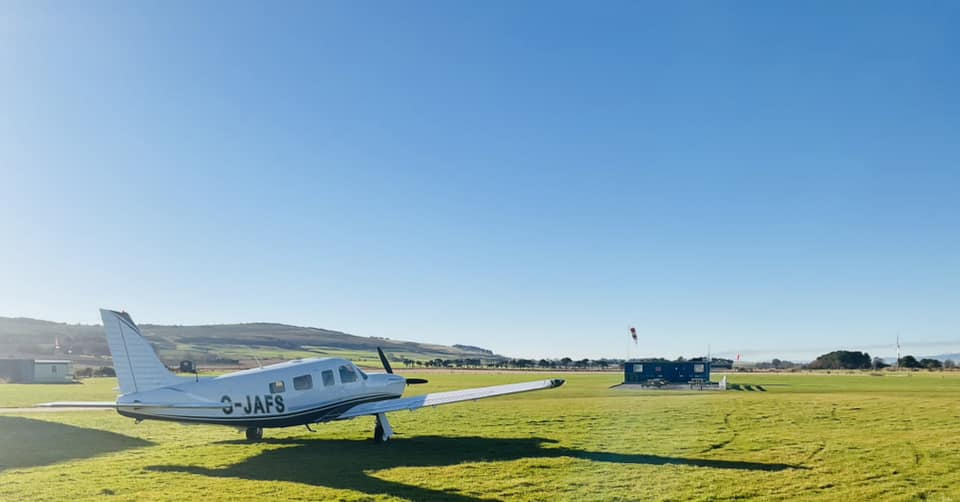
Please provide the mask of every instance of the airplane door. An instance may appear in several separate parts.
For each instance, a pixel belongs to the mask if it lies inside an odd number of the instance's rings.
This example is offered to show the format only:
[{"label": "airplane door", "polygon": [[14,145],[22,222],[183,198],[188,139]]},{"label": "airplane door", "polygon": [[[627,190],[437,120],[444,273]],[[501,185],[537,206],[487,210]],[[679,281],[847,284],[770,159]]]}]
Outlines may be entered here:
[{"label": "airplane door", "polygon": [[339,400],[342,395],[342,386],[337,382],[334,368],[321,371],[320,376],[322,397],[321,398],[322,401],[328,401]]}]

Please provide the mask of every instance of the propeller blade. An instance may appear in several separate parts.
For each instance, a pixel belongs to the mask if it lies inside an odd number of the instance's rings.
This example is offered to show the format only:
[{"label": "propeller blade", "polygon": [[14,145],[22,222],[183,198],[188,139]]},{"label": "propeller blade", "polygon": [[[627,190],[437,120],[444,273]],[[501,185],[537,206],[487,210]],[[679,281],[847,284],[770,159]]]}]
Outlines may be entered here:
[{"label": "propeller blade", "polygon": [[406,378],[406,384],[410,385],[419,384],[423,384],[428,383],[428,380],[420,378]]},{"label": "propeller blade", "polygon": [[393,374],[392,368],[387,358],[381,348],[377,347],[378,354],[386,372],[389,374]]}]

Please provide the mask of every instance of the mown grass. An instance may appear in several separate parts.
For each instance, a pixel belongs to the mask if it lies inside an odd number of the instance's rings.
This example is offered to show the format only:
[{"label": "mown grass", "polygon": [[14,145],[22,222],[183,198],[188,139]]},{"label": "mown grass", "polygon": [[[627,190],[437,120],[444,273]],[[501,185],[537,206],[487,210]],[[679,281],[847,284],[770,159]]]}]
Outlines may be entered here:
[{"label": "mown grass", "polygon": [[[399,435],[384,446],[370,442],[371,418],[317,426],[317,434],[298,428],[268,430],[262,443],[248,444],[233,429],[154,422],[138,424],[108,411],[0,415],[0,500],[50,500],[99,498],[108,495],[117,500],[246,499],[270,497],[299,500],[343,499],[482,500],[726,500],[730,499],[891,500],[960,500],[960,436],[960,374],[919,373],[877,377],[865,375],[731,375],[730,381],[765,390],[730,392],[651,392],[608,389],[621,378],[614,374],[567,374],[568,383],[560,389],[394,414],[390,418]],[[421,373],[432,383],[410,389],[423,392],[542,378],[544,373]],[[45,400],[73,400],[81,386],[28,386]],[[23,386],[0,386],[0,405],[23,402]],[[92,399],[111,399],[110,380],[89,383]]]},{"label": "mown grass", "polygon": [[56,401],[114,401],[117,395],[117,382],[115,378],[91,378],[81,380],[82,383],[49,385],[29,384],[0,384],[0,407],[19,407],[32,406],[40,403]]}]

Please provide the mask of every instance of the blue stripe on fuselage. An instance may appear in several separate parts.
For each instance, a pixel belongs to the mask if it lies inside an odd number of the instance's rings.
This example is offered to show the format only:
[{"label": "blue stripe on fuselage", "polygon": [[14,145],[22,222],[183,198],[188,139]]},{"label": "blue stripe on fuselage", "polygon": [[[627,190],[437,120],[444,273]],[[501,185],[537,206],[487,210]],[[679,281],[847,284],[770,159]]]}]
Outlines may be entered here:
[{"label": "blue stripe on fuselage", "polygon": [[123,408],[136,408],[135,405],[120,404],[117,409],[118,413],[127,417],[145,420],[157,420],[226,425],[241,427],[285,427],[329,421],[333,420],[348,409],[359,404],[397,398],[394,394],[377,393],[343,400],[285,414],[268,416],[218,417],[143,414]]}]

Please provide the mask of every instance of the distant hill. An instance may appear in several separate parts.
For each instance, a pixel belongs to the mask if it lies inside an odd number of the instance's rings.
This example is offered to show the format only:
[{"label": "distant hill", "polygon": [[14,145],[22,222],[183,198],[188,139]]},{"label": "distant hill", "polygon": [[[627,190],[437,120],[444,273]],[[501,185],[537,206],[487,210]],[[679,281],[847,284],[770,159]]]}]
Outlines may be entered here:
[{"label": "distant hill", "polygon": [[[372,360],[376,360],[376,347],[382,347],[392,359],[401,360],[407,358],[416,360],[481,358],[488,361],[504,359],[489,350],[466,345],[445,346],[375,337],[362,337],[330,330],[273,323],[236,324],[187,326],[173,326],[141,324],[140,328],[168,365],[185,358],[208,364],[242,364],[256,358],[263,360],[287,359],[305,357],[341,356]],[[79,325],[24,318],[0,317],[0,358],[15,357],[43,358],[60,357],[93,364],[110,359],[108,349],[101,325]],[[55,351],[54,343],[60,341],[61,351]]]}]

